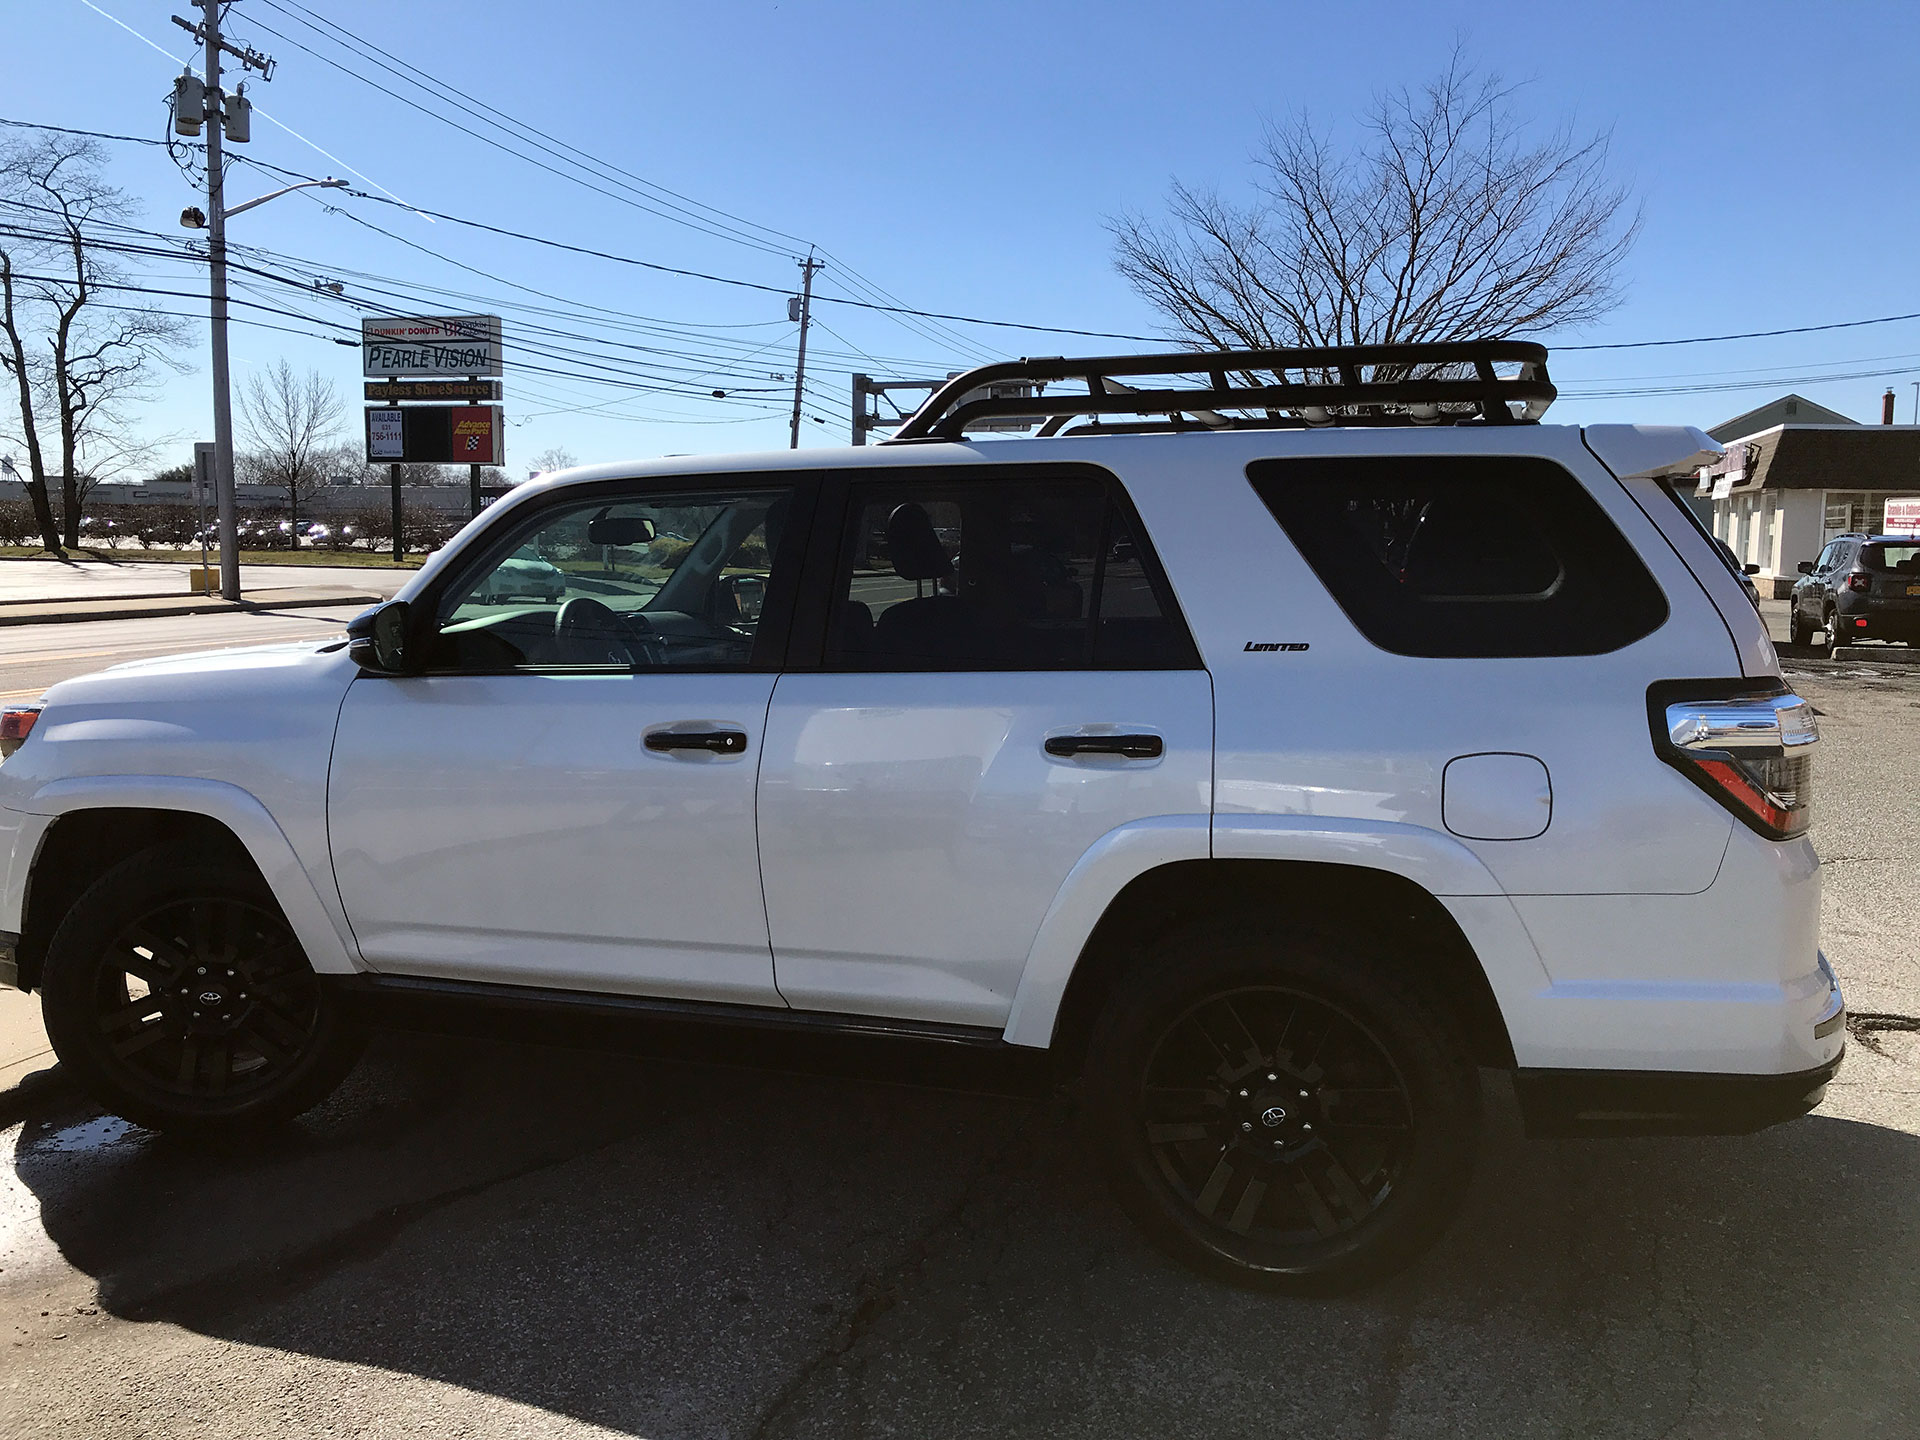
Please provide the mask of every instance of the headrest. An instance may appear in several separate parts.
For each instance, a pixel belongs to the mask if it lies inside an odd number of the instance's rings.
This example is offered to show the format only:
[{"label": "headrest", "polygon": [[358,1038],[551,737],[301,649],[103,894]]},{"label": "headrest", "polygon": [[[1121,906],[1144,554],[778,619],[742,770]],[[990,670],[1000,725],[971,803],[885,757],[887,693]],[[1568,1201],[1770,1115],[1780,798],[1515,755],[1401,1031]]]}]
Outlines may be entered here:
[{"label": "headrest", "polygon": [[886,532],[888,551],[893,571],[901,579],[917,581],[943,579],[952,573],[952,567],[924,507],[917,503],[909,502],[896,507],[889,516]]}]

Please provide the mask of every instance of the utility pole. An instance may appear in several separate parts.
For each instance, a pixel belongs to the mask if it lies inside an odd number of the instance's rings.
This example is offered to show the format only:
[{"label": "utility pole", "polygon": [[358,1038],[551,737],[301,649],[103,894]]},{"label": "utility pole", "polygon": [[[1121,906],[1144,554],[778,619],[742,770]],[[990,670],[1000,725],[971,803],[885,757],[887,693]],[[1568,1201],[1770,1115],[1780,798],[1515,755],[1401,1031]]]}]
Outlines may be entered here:
[{"label": "utility pole", "polygon": [[192,0],[204,12],[205,90],[211,112],[207,129],[208,210],[215,480],[220,531],[221,595],[230,602],[241,599],[240,586],[228,343],[228,296],[223,195],[223,117],[220,100],[221,52],[219,0]]},{"label": "utility pole", "polygon": [[221,594],[230,601],[241,598],[239,566],[228,343],[228,294],[225,225],[228,214],[223,202],[223,142],[230,127],[234,141],[246,141],[250,134],[250,108],[242,96],[230,102],[220,89],[222,51],[239,59],[242,69],[252,69],[269,79],[274,61],[248,48],[237,48],[223,41],[218,24],[224,0],[189,0],[205,16],[197,26],[175,15],[174,22],[204,42],[204,109],[201,114],[175,115],[175,130],[195,134],[203,118],[207,125],[208,210],[205,220],[208,230],[210,290],[211,365],[214,409],[215,483],[220,531]]},{"label": "utility pole", "polygon": [[795,300],[790,297],[790,317],[798,320],[800,325],[793,405],[790,429],[790,448],[797,449],[803,401],[803,390],[808,332],[810,321],[811,284],[815,271],[824,268],[824,262],[816,262],[810,249],[808,257],[800,263],[803,273],[803,293],[797,300],[797,315],[795,311]]}]

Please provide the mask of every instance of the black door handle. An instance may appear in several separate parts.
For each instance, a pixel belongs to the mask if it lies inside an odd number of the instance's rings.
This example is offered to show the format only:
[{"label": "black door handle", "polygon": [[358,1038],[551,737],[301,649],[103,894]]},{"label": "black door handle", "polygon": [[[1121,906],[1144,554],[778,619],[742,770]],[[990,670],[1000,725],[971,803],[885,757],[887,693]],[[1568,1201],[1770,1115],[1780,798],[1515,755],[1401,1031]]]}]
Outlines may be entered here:
[{"label": "black door handle", "polygon": [[1045,739],[1044,748],[1047,754],[1059,757],[1068,757],[1084,754],[1115,755],[1130,759],[1148,759],[1161,757],[1164,748],[1161,737],[1150,734],[1094,734],[1056,736]]},{"label": "black door handle", "polygon": [[718,754],[743,754],[747,747],[747,737],[743,732],[728,730],[706,731],[667,731],[651,732],[644,737],[644,746],[652,751],[703,750]]}]

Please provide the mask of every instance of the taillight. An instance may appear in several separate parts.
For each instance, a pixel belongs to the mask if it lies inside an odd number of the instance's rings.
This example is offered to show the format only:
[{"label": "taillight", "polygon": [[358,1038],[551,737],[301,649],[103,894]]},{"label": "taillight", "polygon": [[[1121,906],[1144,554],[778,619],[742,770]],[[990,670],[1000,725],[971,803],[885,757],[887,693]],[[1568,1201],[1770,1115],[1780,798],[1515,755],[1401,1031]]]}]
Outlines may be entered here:
[{"label": "taillight", "polygon": [[1867,592],[1871,590],[1872,581],[1870,575],[1856,572],[1849,574],[1846,578],[1846,589],[1857,592]]},{"label": "taillight", "polygon": [[10,755],[26,740],[43,708],[38,704],[12,704],[0,709],[0,760]]},{"label": "taillight", "polygon": [[1810,823],[1811,761],[1818,734],[1811,705],[1784,689],[1767,694],[1707,695],[1697,686],[1654,686],[1650,696],[1656,728],[1655,744],[1662,756],[1759,833],[1778,840],[1801,835]]}]

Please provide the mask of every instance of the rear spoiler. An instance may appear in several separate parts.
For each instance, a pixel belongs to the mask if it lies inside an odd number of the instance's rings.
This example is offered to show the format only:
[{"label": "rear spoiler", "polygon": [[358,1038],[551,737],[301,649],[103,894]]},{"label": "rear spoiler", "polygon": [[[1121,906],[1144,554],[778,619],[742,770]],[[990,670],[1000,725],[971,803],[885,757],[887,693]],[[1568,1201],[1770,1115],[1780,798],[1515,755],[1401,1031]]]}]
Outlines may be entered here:
[{"label": "rear spoiler", "polygon": [[1620,479],[1690,477],[1726,454],[1723,446],[1696,427],[1603,424],[1583,427],[1583,437],[1588,447]]}]

